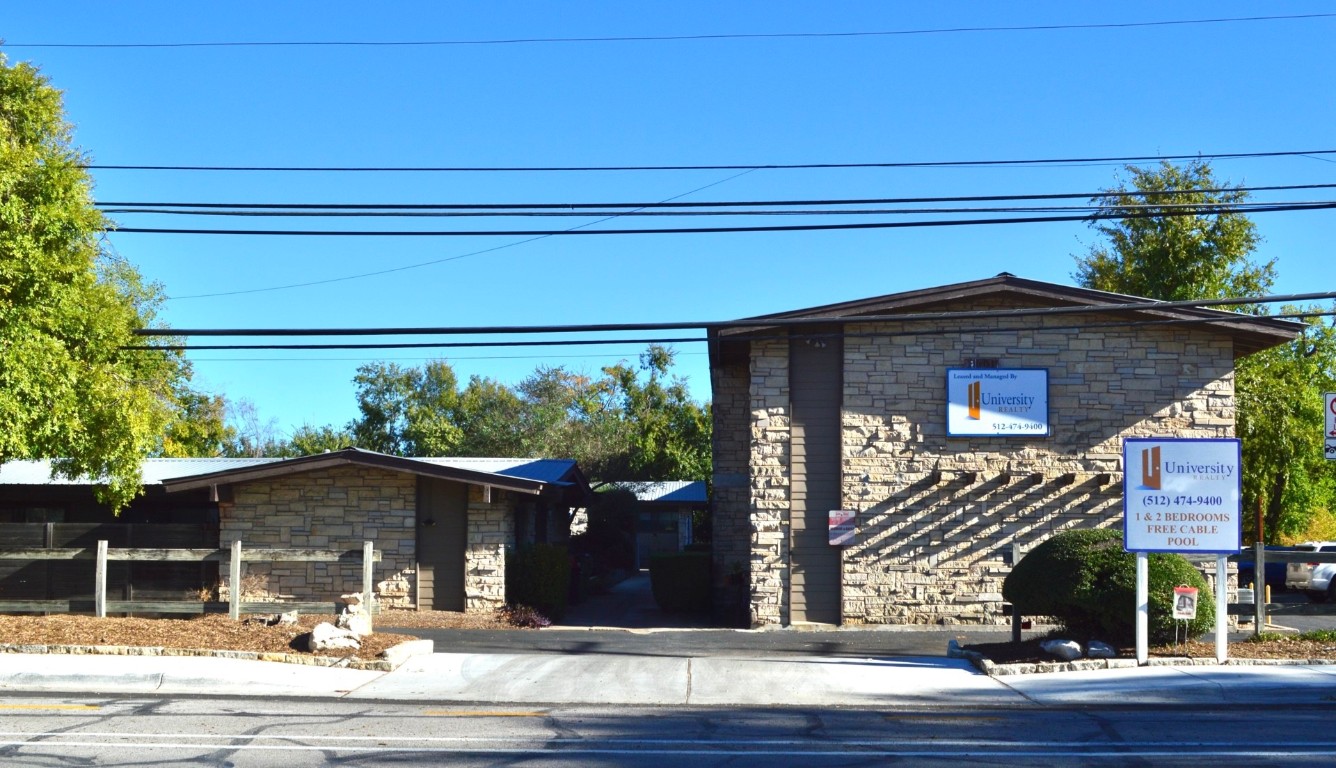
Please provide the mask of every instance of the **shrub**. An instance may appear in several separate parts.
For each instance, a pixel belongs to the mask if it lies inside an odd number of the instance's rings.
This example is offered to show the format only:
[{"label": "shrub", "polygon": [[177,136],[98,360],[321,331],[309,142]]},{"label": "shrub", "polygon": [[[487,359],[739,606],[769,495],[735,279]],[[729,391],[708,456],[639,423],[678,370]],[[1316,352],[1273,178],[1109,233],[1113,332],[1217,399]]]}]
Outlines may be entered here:
[{"label": "shrub", "polygon": [[559,620],[566,610],[570,586],[571,570],[569,555],[563,546],[548,544],[535,544],[516,549],[510,553],[506,561],[506,595],[508,604],[529,606],[546,616]]},{"label": "shrub", "polygon": [[551,626],[552,622],[540,612],[526,605],[512,605],[502,609],[502,619],[512,627],[523,628],[541,629]]},{"label": "shrub", "polygon": [[[1085,529],[1060,532],[1034,548],[1012,571],[1004,581],[1003,596],[1022,615],[1050,617],[1066,631],[1084,640],[1096,638],[1125,643],[1135,640],[1135,580],[1136,556],[1123,550],[1121,531],[1110,529]],[[1187,622],[1187,637],[1197,637],[1214,627],[1214,604],[1202,574],[1180,554],[1150,554],[1148,583],[1150,610],[1148,632],[1151,643],[1171,642],[1180,623],[1172,618],[1173,588],[1182,584],[1199,589],[1197,618]]]},{"label": "shrub", "polygon": [[649,569],[653,596],[660,607],[666,612],[708,612],[711,608],[711,585],[710,580],[711,558],[709,554],[697,552],[651,555]]}]

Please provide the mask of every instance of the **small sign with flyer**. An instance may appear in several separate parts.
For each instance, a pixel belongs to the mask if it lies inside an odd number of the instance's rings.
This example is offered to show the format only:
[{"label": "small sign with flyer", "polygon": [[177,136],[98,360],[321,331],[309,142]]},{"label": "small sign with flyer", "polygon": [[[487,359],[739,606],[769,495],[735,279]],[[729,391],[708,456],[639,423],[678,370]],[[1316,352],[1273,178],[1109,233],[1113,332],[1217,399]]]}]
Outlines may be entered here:
[{"label": "small sign with flyer", "polygon": [[829,543],[834,546],[846,546],[854,543],[855,534],[856,512],[851,510],[830,510],[829,515]]},{"label": "small sign with flyer", "polygon": [[1174,587],[1173,619],[1182,620],[1193,620],[1197,618],[1198,588],[1183,586]]},{"label": "small sign with flyer", "polygon": [[1325,393],[1325,459],[1330,460],[1336,460],[1336,393]]}]

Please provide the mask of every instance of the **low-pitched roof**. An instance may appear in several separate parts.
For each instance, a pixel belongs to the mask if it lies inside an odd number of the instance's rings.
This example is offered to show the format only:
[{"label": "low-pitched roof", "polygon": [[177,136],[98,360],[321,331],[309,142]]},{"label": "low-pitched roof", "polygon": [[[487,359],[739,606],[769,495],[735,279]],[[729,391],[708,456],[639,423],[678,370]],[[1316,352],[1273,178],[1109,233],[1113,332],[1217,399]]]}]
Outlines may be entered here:
[{"label": "low-pitched roof", "polygon": [[[531,494],[540,494],[547,488],[571,488],[588,492],[588,483],[574,460],[550,459],[431,457],[427,458],[405,458],[354,448],[295,458],[196,458],[146,459],[141,465],[144,486],[161,486],[169,493],[347,465],[368,466]],[[51,462],[46,460],[16,460],[0,464],[0,485],[94,485],[95,481],[86,478],[73,480],[51,476]]]},{"label": "low-pitched roof", "polygon": [[[1289,341],[1300,335],[1305,325],[1296,321],[1196,307],[1174,306],[1175,302],[1159,302],[1167,306],[1144,307],[1151,299],[1022,278],[1004,272],[995,277],[747,318],[737,322],[756,322],[755,326],[737,327],[735,322],[728,327],[711,329],[711,337],[741,337],[778,326],[827,321],[837,323],[863,321],[885,316],[928,313],[943,305],[998,296],[1008,296],[1027,299],[1037,307],[1070,308],[1074,311],[1127,312],[1145,319],[1201,323],[1201,326],[1233,337],[1236,359]],[[1004,315],[1008,310],[980,310],[995,315]],[[1014,316],[1022,316],[1024,311],[1016,310]],[[1121,306],[1130,304],[1140,305],[1135,308]],[[951,315],[960,316],[955,309]]]},{"label": "low-pitched roof", "polygon": [[705,481],[616,481],[608,484],[615,488],[628,490],[634,493],[638,501],[644,503],[703,504],[707,502],[707,487]]}]

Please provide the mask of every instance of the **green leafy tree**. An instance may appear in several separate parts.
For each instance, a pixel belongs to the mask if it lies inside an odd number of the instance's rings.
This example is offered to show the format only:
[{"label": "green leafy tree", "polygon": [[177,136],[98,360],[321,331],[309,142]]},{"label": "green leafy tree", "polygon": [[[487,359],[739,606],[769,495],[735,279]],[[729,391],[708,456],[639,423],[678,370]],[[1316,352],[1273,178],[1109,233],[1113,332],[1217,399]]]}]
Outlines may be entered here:
[{"label": "green leafy tree", "polygon": [[653,345],[641,356],[639,371],[621,363],[604,369],[619,405],[625,425],[624,433],[628,438],[621,469],[624,478],[642,480],[707,479],[711,471],[711,445],[712,423],[708,407],[702,407],[691,399],[684,380],[669,375],[675,354],[669,348]]},{"label": "green leafy tree", "polygon": [[359,447],[395,455],[413,456],[451,455],[464,436],[455,421],[458,403],[457,380],[452,368],[445,361],[433,361],[420,368],[405,368],[397,364],[373,363],[361,366],[354,379],[361,416],[352,423],[350,429]]},{"label": "green leafy tree", "polygon": [[286,444],[287,455],[296,457],[336,451],[352,446],[355,442],[352,433],[345,429],[339,429],[329,425],[317,427],[309,425],[302,425],[295,430]]},{"label": "green leafy tree", "polygon": [[[1139,216],[1135,218],[1107,220],[1094,225],[1108,240],[1078,259],[1077,281],[1086,287],[1163,300],[1242,298],[1269,293],[1275,276],[1274,262],[1259,264],[1251,260],[1259,239],[1253,221],[1229,207],[1247,200],[1246,192],[1215,179],[1208,164],[1198,161],[1179,166],[1166,163],[1155,169],[1128,167],[1133,187],[1119,186],[1093,199],[1108,216]],[[1242,358],[1236,371],[1237,429],[1243,448],[1243,504],[1249,513],[1259,506],[1265,511],[1265,537],[1271,542],[1304,529],[1315,513],[1331,509],[1336,496],[1333,467],[1321,459],[1321,393],[1332,385],[1336,357],[1331,328],[1312,323],[1303,339]],[[1174,215],[1185,205],[1210,205],[1214,212]],[[1244,514],[1246,528],[1256,537],[1254,514]],[[1265,313],[1258,305],[1249,311]]]},{"label": "green leafy tree", "polygon": [[173,458],[226,456],[237,441],[236,430],[226,422],[227,405],[224,396],[194,391],[182,383],[174,394],[178,409],[175,416],[165,429],[161,446],[155,453],[160,456]]},{"label": "green leafy tree", "polygon": [[11,65],[0,55],[0,460],[51,458],[57,475],[101,477],[100,499],[118,510],[140,492],[140,461],[161,443],[164,430],[172,420],[176,390],[190,372],[178,355],[164,351],[124,349],[137,343],[133,331],[151,324],[162,294],[157,286],[144,284],[134,268],[104,249],[102,235],[109,224],[94,206],[83,154],[72,145],[72,129],[64,117],[61,95],[34,66],[24,63]]},{"label": "green leafy tree", "polygon": [[[1244,358],[1239,362],[1236,375],[1238,407],[1237,434],[1244,442],[1245,531],[1256,541],[1255,508],[1262,505],[1265,538],[1271,543],[1302,534],[1318,512],[1336,510],[1336,466],[1324,457],[1324,392],[1336,390],[1336,328],[1313,318],[1302,338],[1289,344]],[[1286,307],[1287,314],[1297,309]]]},{"label": "green leafy tree", "polygon": [[[1106,218],[1093,225],[1108,241],[1092,245],[1084,258],[1078,258],[1077,281],[1084,286],[1136,296],[1170,300],[1255,296],[1269,291],[1274,280],[1274,261],[1259,265],[1250,260],[1259,240],[1254,223],[1245,215],[1228,209],[1247,199],[1247,192],[1216,180],[1207,162],[1195,161],[1179,166],[1165,161],[1157,168],[1125,167],[1131,180],[1092,199]],[[1186,206],[1207,206],[1218,213],[1178,215]]]},{"label": "green leafy tree", "polygon": [[474,376],[459,396],[457,413],[458,423],[463,435],[457,451],[460,456],[490,456],[495,457],[524,456],[523,443],[517,427],[521,420],[522,402],[512,389],[493,379]]}]

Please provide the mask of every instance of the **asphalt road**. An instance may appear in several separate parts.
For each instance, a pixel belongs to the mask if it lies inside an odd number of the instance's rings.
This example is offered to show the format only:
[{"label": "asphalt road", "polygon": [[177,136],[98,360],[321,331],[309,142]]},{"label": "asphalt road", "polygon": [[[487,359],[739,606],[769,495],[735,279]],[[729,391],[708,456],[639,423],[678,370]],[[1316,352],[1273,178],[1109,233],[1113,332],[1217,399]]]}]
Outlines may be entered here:
[{"label": "asphalt road", "polygon": [[343,765],[452,766],[736,766],[965,765],[1217,765],[1331,765],[1336,759],[1336,707],[1074,707],[1032,706],[983,708],[795,709],[547,708],[246,699],[24,698],[1,698],[0,765],[164,766],[197,765],[243,768]]}]

